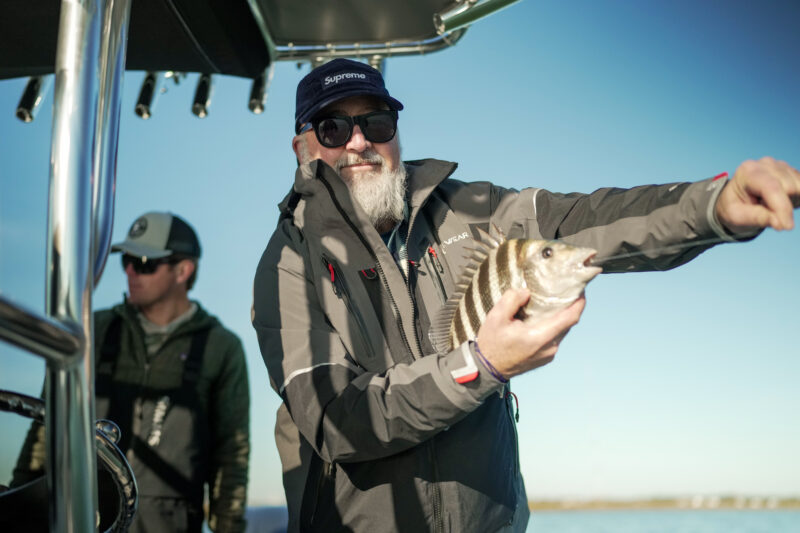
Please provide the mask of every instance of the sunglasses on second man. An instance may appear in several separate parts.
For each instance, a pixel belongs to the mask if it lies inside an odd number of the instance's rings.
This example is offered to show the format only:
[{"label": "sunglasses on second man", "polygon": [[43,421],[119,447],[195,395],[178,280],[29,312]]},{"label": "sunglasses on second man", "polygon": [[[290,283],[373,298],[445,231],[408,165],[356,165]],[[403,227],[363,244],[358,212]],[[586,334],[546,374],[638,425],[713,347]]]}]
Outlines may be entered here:
[{"label": "sunglasses on second man", "polygon": [[153,274],[161,264],[177,264],[182,259],[175,256],[171,256],[163,258],[154,259],[150,259],[146,257],[138,257],[127,254],[123,254],[121,258],[123,270],[126,270],[128,265],[132,266],[134,272],[138,274]]},{"label": "sunglasses on second man", "polygon": [[325,116],[313,119],[301,129],[301,133],[313,129],[320,144],[328,148],[336,148],[345,145],[350,140],[356,123],[360,128],[362,133],[367,140],[374,143],[384,143],[393,139],[397,130],[397,112],[393,110],[380,110],[357,116]]}]

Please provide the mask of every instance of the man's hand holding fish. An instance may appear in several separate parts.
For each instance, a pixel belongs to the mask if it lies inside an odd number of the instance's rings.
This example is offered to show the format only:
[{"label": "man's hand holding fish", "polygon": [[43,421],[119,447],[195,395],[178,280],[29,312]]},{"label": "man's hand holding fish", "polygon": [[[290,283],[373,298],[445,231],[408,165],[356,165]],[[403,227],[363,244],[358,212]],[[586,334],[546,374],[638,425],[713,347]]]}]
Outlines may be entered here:
[{"label": "man's hand holding fish", "polygon": [[585,296],[581,295],[575,302],[555,314],[536,323],[519,320],[516,316],[520,308],[526,305],[530,298],[530,292],[526,289],[508,290],[487,315],[478,333],[477,343],[482,353],[499,373],[507,379],[547,364],[553,360],[561,341],[566,335],[571,327],[577,324],[586,304]]}]

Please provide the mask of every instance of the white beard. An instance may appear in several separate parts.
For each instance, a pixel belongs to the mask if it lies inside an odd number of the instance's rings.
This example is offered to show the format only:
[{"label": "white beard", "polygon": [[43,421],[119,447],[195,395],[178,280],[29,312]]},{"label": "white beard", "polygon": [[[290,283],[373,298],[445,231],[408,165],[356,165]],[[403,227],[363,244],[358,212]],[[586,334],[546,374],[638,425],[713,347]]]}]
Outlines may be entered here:
[{"label": "white beard", "polygon": [[[352,198],[361,206],[372,224],[377,229],[393,226],[397,222],[402,220],[404,211],[407,173],[402,163],[394,170],[390,170],[383,157],[373,150],[369,149],[360,154],[344,153],[335,163],[333,168],[346,184],[350,190]],[[362,174],[355,180],[346,178],[340,173],[343,166],[357,164],[362,162],[379,163],[381,171],[373,171]],[[307,144],[303,138],[299,146],[302,164],[308,162],[310,158]]]},{"label": "white beard", "polygon": [[[404,165],[400,164],[396,170],[390,170],[382,157],[371,149],[359,154],[344,154],[336,163],[334,168],[348,186],[354,199],[365,212],[374,227],[393,226],[397,221],[402,220],[405,202],[406,182],[406,171]],[[357,164],[361,162],[381,163],[380,171],[373,171],[365,173],[354,180],[346,178],[341,174],[341,168],[346,165]]]}]

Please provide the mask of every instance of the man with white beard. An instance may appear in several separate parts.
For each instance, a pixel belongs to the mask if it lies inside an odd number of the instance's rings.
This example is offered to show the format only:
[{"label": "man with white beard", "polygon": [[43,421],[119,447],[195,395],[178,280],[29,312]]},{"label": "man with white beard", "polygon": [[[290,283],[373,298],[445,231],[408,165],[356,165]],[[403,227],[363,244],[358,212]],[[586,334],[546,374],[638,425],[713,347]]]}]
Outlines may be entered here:
[{"label": "man with white beard", "polygon": [[[393,169],[386,165],[384,159],[375,150],[367,148],[360,154],[345,152],[331,166],[346,182],[352,195],[364,211],[375,228],[382,233],[403,218],[406,173],[405,167],[401,165]],[[307,137],[298,135],[295,146],[300,164],[306,164],[313,160],[309,150]],[[350,171],[357,165],[367,165],[362,175],[353,176]],[[342,168],[347,168],[349,172],[343,173]]]},{"label": "man with white beard", "polygon": [[[299,163],[292,189],[280,206],[281,216],[256,271],[252,317],[273,389],[282,397],[275,429],[289,514],[289,531],[384,531],[525,532],[529,514],[518,458],[514,402],[508,379],[551,362],[567,331],[577,323],[586,303],[583,296],[554,316],[530,325],[516,315],[532,295],[527,289],[507,292],[491,309],[482,301],[486,316],[476,336],[452,350],[436,350],[430,334],[458,285],[479,232],[498,227],[508,238],[557,239],[594,249],[604,258],[626,252],[625,258],[604,264],[604,272],[664,270],[683,264],[712,246],[709,242],[752,238],[761,228],[792,229],[792,208],[800,203],[800,174],[785,163],[768,158],[743,163],[730,181],[715,177],[696,182],[601,190],[588,195],[554,193],[533,187],[516,191],[485,182],[468,183],[452,178],[456,164],[432,159],[402,162],[397,131],[398,114],[404,106],[387,92],[381,73],[361,62],[338,58],[311,71],[298,85],[293,148]],[[635,242],[651,251],[646,257],[630,253]]]}]

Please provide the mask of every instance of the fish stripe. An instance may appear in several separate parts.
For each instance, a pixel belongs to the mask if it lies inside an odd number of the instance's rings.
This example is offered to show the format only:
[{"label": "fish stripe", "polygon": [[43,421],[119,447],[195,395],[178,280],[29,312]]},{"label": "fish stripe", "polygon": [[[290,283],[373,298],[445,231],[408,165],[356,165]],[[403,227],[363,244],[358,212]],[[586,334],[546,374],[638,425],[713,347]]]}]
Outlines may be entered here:
[{"label": "fish stripe", "polygon": [[479,328],[482,319],[479,306],[480,297],[477,284],[473,281],[469,291],[465,295],[464,304],[465,302],[464,324],[464,328],[467,333],[476,332]]},{"label": "fish stripe", "polygon": [[497,258],[495,257],[493,261],[489,279],[490,281],[489,285],[484,289],[490,293],[493,304],[492,305],[496,304],[502,294],[500,288],[502,281],[502,276],[497,269]]},{"label": "fish stripe", "polygon": [[[513,241],[504,241],[497,249],[496,259],[497,263],[496,270],[498,274],[499,281],[505,278],[506,280],[510,281],[509,276],[511,275],[512,265],[509,260],[509,250],[513,245]],[[498,288],[502,293],[502,281],[498,284]]]},{"label": "fish stripe", "polygon": [[456,318],[453,322],[453,331],[454,339],[452,343],[451,349],[459,345],[468,337],[464,327],[465,321],[463,318],[464,312],[465,301],[462,299],[457,312]]},{"label": "fish stripe", "polygon": [[524,246],[524,242],[515,238],[514,240],[509,241],[509,263],[513,265],[513,268],[510,268],[508,277],[507,278],[508,288],[519,288],[525,285],[523,273],[519,265],[520,264],[519,257]]},{"label": "fish stripe", "polygon": [[484,317],[493,306],[495,302],[492,301],[492,278],[491,273],[493,269],[496,254],[491,254],[488,259],[483,262],[480,266],[476,280],[476,288],[479,293],[482,313]]}]

